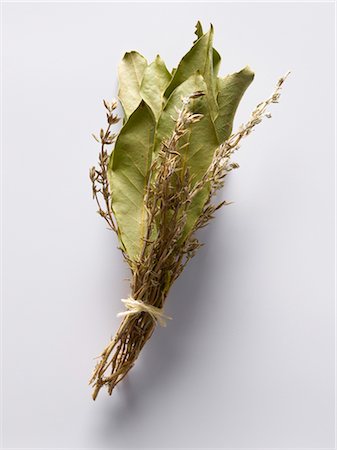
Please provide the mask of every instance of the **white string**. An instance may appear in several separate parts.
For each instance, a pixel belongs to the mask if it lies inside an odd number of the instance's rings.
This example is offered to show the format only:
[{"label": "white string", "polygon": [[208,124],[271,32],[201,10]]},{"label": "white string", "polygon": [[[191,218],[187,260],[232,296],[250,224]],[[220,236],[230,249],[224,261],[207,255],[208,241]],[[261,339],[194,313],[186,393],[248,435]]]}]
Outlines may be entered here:
[{"label": "white string", "polygon": [[120,312],[117,315],[117,317],[122,317],[134,314],[137,314],[141,312],[146,312],[151,315],[154,321],[158,322],[161,326],[166,327],[166,320],[171,320],[172,318],[164,314],[163,310],[152,305],[145,303],[142,301],[133,299],[131,296],[126,299],[120,299],[124,304],[126,308],[126,311]]}]

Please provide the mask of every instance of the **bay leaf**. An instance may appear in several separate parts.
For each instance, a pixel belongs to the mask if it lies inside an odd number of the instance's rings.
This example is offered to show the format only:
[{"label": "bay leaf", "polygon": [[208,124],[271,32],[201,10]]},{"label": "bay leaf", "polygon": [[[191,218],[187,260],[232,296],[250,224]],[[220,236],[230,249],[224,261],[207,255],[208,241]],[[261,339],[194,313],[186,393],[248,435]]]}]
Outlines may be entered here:
[{"label": "bay leaf", "polygon": [[215,121],[215,125],[219,141],[221,143],[228,139],[232,131],[234,118],[237,108],[242,97],[248,87],[254,79],[254,74],[248,66],[240,71],[229,75],[223,78],[218,78],[218,94],[217,99],[219,110],[218,115]]},{"label": "bay leaf", "polygon": [[[184,163],[185,167],[188,167],[192,180],[192,185],[202,177],[211,163],[214,153],[219,144],[214,124],[211,115],[207,95],[191,101],[190,108],[193,113],[202,114],[203,118],[199,121],[189,126],[188,132],[180,141],[180,151],[183,155]],[[175,121],[178,113],[176,108],[181,109],[182,105],[182,97],[185,97],[197,91],[206,91],[207,87],[202,75],[196,73],[190,77],[175,89],[168,100],[166,105],[159,120],[157,130],[155,141],[155,151],[159,150],[162,141],[170,138],[174,129]],[[190,206],[188,211],[186,224],[184,229],[183,238],[187,237],[198,218],[209,195],[209,187],[205,185],[205,188],[195,196]]]},{"label": "bay leaf", "polygon": [[213,75],[215,79],[218,75],[221,63],[221,57],[217,50],[213,48]]},{"label": "bay leaf", "polygon": [[206,91],[207,87],[205,81],[200,73],[194,73],[174,90],[167,101],[159,119],[155,139],[155,152],[158,152],[163,141],[170,138],[173,132],[175,125],[175,121],[178,115],[177,110],[179,110],[183,107],[182,99],[198,91]]},{"label": "bay leaf", "polygon": [[170,82],[172,77],[169,71],[168,71],[164,62],[158,54],[155,61],[146,67],[144,72],[142,81],[140,89],[140,94],[143,99],[151,108],[155,117],[157,121],[162,111],[163,105],[163,98],[165,90]]},{"label": "bay leaf", "polygon": [[165,92],[165,97],[168,98],[177,87],[185,81],[198,70],[203,77],[206,83],[208,96],[207,97],[210,107],[211,114],[213,119],[217,116],[216,90],[216,86],[213,69],[213,49],[212,45],[213,41],[213,26],[211,25],[210,30],[198,39],[186,55],[181,60],[176,70],[170,83]]},{"label": "bay leaf", "polygon": [[140,89],[144,73],[147,66],[147,62],[145,58],[136,51],[126,52],[118,68],[119,89],[118,96],[121,102],[124,112],[124,124],[131,114],[136,110],[142,99],[140,93]]},{"label": "bay leaf", "polygon": [[194,33],[197,37],[193,42],[193,44],[204,34],[203,31],[202,25],[200,21],[198,21],[195,26],[195,33]]},{"label": "bay leaf", "polygon": [[143,245],[143,240],[146,230],[146,213],[144,203],[144,197],[148,179],[148,174],[153,152],[155,119],[151,110],[143,100],[131,115],[121,130],[116,141],[114,150],[111,155],[108,168],[108,176],[111,192],[111,204],[118,226],[120,234],[120,239],[129,257],[133,260],[139,258]]},{"label": "bay leaf", "polygon": [[[220,67],[221,61],[221,57],[217,50],[213,47],[213,76],[217,78]],[[202,37],[203,33],[203,29],[200,21],[198,21],[195,27],[195,34],[198,38],[192,43],[195,43],[198,39]]]}]

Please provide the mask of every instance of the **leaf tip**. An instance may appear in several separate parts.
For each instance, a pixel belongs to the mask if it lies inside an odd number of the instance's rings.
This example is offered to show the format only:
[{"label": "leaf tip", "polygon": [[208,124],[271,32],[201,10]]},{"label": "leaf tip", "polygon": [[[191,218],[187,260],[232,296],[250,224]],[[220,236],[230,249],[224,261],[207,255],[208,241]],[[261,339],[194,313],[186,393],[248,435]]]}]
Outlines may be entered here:
[{"label": "leaf tip", "polygon": [[195,30],[194,34],[198,37],[197,38],[193,43],[195,43],[203,34],[203,30],[201,22],[198,20],[195,26]]}]

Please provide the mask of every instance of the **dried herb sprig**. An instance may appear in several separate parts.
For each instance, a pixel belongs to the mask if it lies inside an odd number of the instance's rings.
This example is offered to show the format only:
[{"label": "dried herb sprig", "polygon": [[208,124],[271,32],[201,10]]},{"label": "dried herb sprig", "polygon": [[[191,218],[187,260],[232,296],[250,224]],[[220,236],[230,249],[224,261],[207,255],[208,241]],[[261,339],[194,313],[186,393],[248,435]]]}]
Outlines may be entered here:
[{"label": "dried herb sprig", "polygon": [[[110,156],[106,149],[106,145],[110,145],[114,143],[118,135],[110,131],[112,125],[118,123],[120,119],[114,112],[117,107],[117,101],[109,102],[103,99],[103,103],[106,109],[107,120],[108,124],[106,130],[100,129],[100,138],[93,134],[94,139],[101,144],[101,150],[99,154],[99,168],[92,167],[89,174],[92,182],[92,189],[93,197],[96,201],[98,208],[98,213],[107,223],[110,229],[117,232],[117,227],[113,218],[113,215],[111,207],[111,198],[107,173],[108,169],[108,163]],[[105,209],[103,209],[101,202],[103,198]]]},{"label": "dried herb sprig", "polygon": [[[130,298],[123,300],[127,310],[119,314],[123,319],[117,332],[100,356],[90,381],[94,400],[103,386],[107,387],[109,394],[131,369],[144,345],[151,336],[157,324],[165,325],[167,317],[163,312],[163,307],[171,286],[201,245],[196,236],[197,231],[208,224],[216,211],[229,202],[214,203],[213,198],[224,182],[226,175],[239,166],[230,159],[242,141],[265,116],[270,117],[267,108],[272,103],[277,103],[285,77],[280,79],[272,96],[258,105],[247,123],[231,134],[233,118],[240,99],[254,77],[249,68],[221,79],[217,77],[221,56],[212,47],[213,28],[204,35],[199,22],[196,28],[197,39],[189,52],[171,75],[159,57],[149,66],[143,57],[135,52],[125,54],[119,70],[120,82],[119,96],[125,113],[124,124],[118,135],[110,131],[112,125],[120,119],[113,113],[118,103],[104,101],[108,124],[106,130],[101,130],[99,138],[94,138],[100,142],[99,167],[90,170],[93,192],[100,214],[117,235],[121,250],[132,274]],[[109,154],[105,147],[113,143],[115,148]],[[197,65],[203,68],[203,73],[194,70]],[[142,78],[140,85],[134,82]]]}]

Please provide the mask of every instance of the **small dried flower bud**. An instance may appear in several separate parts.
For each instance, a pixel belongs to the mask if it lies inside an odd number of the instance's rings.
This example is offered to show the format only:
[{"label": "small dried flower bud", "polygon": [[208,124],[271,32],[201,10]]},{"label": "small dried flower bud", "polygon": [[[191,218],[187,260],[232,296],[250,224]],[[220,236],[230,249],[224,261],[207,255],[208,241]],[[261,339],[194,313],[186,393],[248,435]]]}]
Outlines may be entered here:
[{"label": "small dried flower bud", "polygon": [[238,163],[234,162],[229,165],[230,169],[236,169],[240,167]]},{"label": "small dried flower bud", "polygon": [[195,123],[201,120],[204,116],[201,114],[194,114],[190,116],[189,121],[191,123]]},{"label": "small dried flower bud", "polygon": [[112,115],[108,117],[108,122],[110,125],[118,123],[120,120],[121,119],[117,116]]},{"label": "small dried flower bud", "polygon": [[95,179],[96,175],[96,171],[95,167],[91,167],[93,168],[90,168],[89,173],[90,178],[93,182]]},{"label": "small dried flower bud", "polygon": [[104,135],[104,131],[102,128],[100,131],[100,138],[103,139]]},{"label": "small dried flower bud", "polygon": [[111,110],[113,110],[117,108],[118,104],[116,100],[114,98],[111,103]]},{"label": "small dried flower bud", "polygon": [[112,106],[110,102],[107,102],[107,101],[103,99],[103,103],[106,109],[110,112],[112,110]]},{"label": "small dried flower bud", "polygon": [[279,99],[280,95],[278,92],[277,92],[273,94],[272,99],[272,103],[277,103]]}]

